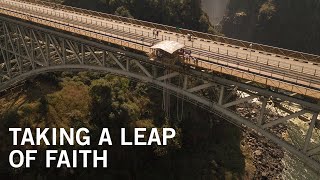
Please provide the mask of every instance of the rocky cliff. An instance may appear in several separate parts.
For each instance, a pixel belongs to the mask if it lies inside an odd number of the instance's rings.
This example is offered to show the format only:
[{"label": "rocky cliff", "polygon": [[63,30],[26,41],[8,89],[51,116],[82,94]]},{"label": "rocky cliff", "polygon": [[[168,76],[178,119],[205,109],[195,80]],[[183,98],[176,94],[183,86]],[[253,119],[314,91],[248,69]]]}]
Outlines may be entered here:
[{"label": "rocky cliff", "polygon": [[320,1],[316,0],[267,0],[231,0],[228,7],[228,11],[223,21],[223,32],[226,36],[275,46],[301,51],[316,54],[320,54],[319,44],[320,40]]}]

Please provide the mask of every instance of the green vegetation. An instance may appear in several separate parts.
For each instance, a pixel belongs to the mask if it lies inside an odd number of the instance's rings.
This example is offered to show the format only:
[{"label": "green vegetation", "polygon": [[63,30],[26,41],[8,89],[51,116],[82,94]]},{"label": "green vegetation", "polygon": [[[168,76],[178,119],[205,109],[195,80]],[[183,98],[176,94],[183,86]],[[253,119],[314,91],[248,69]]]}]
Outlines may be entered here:
[{"label": "green vegetation", "polygon": [[205,32],[216,33],[213,27],[210,23],[207,16],[201,9],[201,0],[135,0],[64,0],[64,4],[87,9],[97,10],[103,12],[119,15],[127,17],[133,17],[142,20],[158,23],[174,26],[179,26],[180,28],[184,28],[196,30]]},{"label": "green vegetation", "polygon": [[[109,164],[108,169],[53,169],[44,169],[44,162],[40,160],[39,164],[32,164],[33,168],[29,170],[25,169],[14,170],[10,168],[7,161],[0,161],[0,177],[17,176],[23,176],[32,179],[36,177],[72,177],[76,178],[97,177],[103,177],[111,179],[188,179],[192,180],[201,178],[210,179],[220,179],[225,177],[238,178],[244,175],[244,158],[240,149],[241,134],[238,128],[223,122],[219,122],[209,113],[184,101],[184,114],[183,121],[179,122],[176,118],[175,110],[178,106],[173,102],[171,108],[172,114],[169,119],[165,118],[163,110],[159,106],[162,102],[162,92],[153,89],[149,89],[146,85],[111,75],[102,75],[83,72],[76,74],[44,74],[25,84],[21,91],[17,90],[3,98],[0,98],[0,121],[4,122],[0,128],[2,140],[0,146],[0,159],[7,159],[9,153],[13,148],[10,136],[5,135],[9,127],[28,127],[34,128],[54,127],[73,128],[86,127],[90,130],[92,141],[91,149],[99,149],[104,148],[108,150]],[[170,141],[168,146],[134,147],[120,146],[119,131],[122,126],[131,129],[138,127],[153,128],[174,127],[177,132],[176,138]],[[100,131],[104,127],[108,127],[115,145],[100,147],[96,146]],[[47,147],[43,145],[39,147],[24,146],[19,148],[25,149],[36,148],[40,151],[38,159],[41,159],[42,153],[45,149],[51,148],[71,150],[81,148],[77,146]],[[178,100],[172,97],[170,101],[175,102]],[[225,138],[222,141],[221,136]],[[82,163],[79,158],[78,162]]]},{"label": "green vegetation", "polygon": [[[242,133],[238,128],[218,119],[204,110],[185,102],[182,121],[177,116],[178,103],[176,98],[171,97],[171,116],[167,118],[161,107],[162,101],[162,92],[149,88],[144,84],[138,83],[125,78],[84,72],[80,73],[45,74],[27,82],[21,91],[16,91],[5,97],[0,99],[0,121],[4,122],[0,128],[0,136],[2,140],[0,144],[0,159],[8,159],[8,154],[12,149],[11,137],[6,134],[9,127],[29,127],[34,128],[55,127],[72,128],[87,127],[91,131],[92,144],[96,144],[103,127],[109,127],[114,144],[113,146],[98,147],[93,145],[89,149],[107,149],[110,166],[106,169],[63,169],[44,169],[43,160],[28,170],[24,169],[14,170],[10,168],[7,161],[0,161],[0,177],[7,179],[15,177],[23,177],[27,179],[45,178],[50,179],[62,178],[81,179],[97,178],[110,179],[137,179],[141,180],[148,179],[188,180],[201,179],[251,179],[250,171],[254,171],[248,159],[250,151],[244,151],[241,145]],[[201,11],[201,0],[66,0],[57,2],[65,4],[159,23],[206,32],[215,33],[214,29],[208,20],[208,16]],[[169,142],[168,146],[134,147],[119,146],[119,131],[121,127],[131,128],[138,127],[154,128],[173,127],[177,130],[177,137]],[[249,10],[255,9],[259,22],[268,22],[273,21],[279,5],[271,1],[266,2],[243,3],[233,0],[230,6],[240,19],[239,26],[243,25],[241,21],[251,15]],[[48,147],[44,146],[37,148],[42,152],[46,149],[51,148],[71,150],[81,148],[77,146]],[[29,146],[21,148],[35,148]],[[37,159],[41,159],[41,152]]]},{"label": "green vegetation", "polygon": [[231,0],[229,6],[229,11],[223,23],[223,32],[226,36],[246,40],[252,41],[295,50],[317,54],[320,54],[319,46],[320,38],[320,2],[317,0],[255,0],[251,1],[243,0]]}]

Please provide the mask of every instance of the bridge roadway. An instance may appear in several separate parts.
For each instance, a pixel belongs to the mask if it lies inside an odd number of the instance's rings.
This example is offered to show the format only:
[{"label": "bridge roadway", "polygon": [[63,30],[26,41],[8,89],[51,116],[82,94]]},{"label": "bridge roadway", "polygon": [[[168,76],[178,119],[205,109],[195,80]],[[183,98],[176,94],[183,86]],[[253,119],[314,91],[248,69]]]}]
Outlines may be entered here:
[{"label": "bridge roadway", "polygon": [[0,0],[0,13],[38,23],[67,31],[89,37],[138,50],[147,53],[151,53],[150,47],[154,44],[163,40],[172,40],[177,41],[185,45],[187,50],[191,50],[192,56],[198,59],[198,61],[185,61],[192,66],[197,66],[207,70],[216,71],[253,82],[257,82],[266,85],[271,86],[291,92],[309,96],[315,98],[320,98],[320,68],[316,62],[301,60],[295,58],[267,52],[256,51],[245,47],[241,47],[200,38],[194,38],[189,42],[185,34],[176,33],[160,30],[158,36],[153,35],[153,28],[128,23],[86,14],[86,13],[73,12],[66,8],[63,9],[56,6],[51,7],[43,5],[11,0]]},{"label": "bridge roadway", "polygon": [[[13,85],[32,76],[46,72],[60,71],[83,70],[103,71],[138,80],[162,89],[207,110],[224,119],[241,127],[249,128],[266,137],[299,158],[304,163],[320,173],[320,144],[315,142],[319,134],[319,121],[318,117],[320,109],[319,68],[317,64],[320,60],[319,56],[302,53],[270,47],[254,44],[248,50],[248,43],[237,40],[242,46],[219,40],[215,41],[212,36],[186,30],[177,31],[172,27],[113,16],[105,14],[37,1],[37,5],[28,1],[0,0],[0,44],[1,57],[0,62],[0,91],[6,90]],[[185,44],[197,60],[183,60],[188,65],[185,69],[178,65],[170,66],[160,61],[155,61],[147,56],[151,51],[150,47],[154,44],[163,40],[175,40]],[[297,141],[291,137],[285,139],[273,130],[278,125],[290,126],[288,120],[304,121],[305,127],[296,127],[301,134],[302,140]],[[305,96],[289,96],[280,92],[269,90],[268,86],[274,87]],[[274,118],[272,108],[280,109],[288,115]],[[153,27],[161,31],[158,37],[152,37]],[[190,42],[186,37],[187,32],[197,36]],[[283,104],[296,105],[295,111],[282,105]],[[260,108],[259,112],[252,110],[252,105]],[[258,98],[261,105],[252,102]],[[240,93],[237,99],[229,98]],[[210,94],[202,93],[207,89]],[[179,82],[170,80],[179,78]],[[317,98],[312,100],[306,96]],[[243,109],[235,112],[236,108]],[[249,112],[241,113],[244,109]]]}]

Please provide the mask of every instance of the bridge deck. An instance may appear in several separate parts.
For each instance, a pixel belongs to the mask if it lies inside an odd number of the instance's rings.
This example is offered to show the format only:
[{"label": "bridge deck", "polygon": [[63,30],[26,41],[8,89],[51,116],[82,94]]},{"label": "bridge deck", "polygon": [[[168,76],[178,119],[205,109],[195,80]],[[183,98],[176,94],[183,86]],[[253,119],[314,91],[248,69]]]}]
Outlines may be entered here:
[{"label": "bridge deck", "polygon": [[148,26],[144,26],[133,23],[129,23],[104,17],[91,15],[67,8],[62,9],[57,7],[53,8],[49,6],[18,1],[6,0],[0,0],[0,13],[32,22],[59,29],[80,35],[127,47],[147,53],[151,52],[150,46],[158,42],[164,40],[174,40],[179,42],[185,44],[186,48],[192,51],[192,56],[197,58],[197,61],[184,61],[192,66],[215,72],[219,72],[251,81],[278,88],[291,92],[316,98],[320,98],[320,67],[312,61],[318,57],[310,54],[313,58],[307,63],[304,58],[302,61],[296,61],[296,57],[285,56],[268,52],[258,51],[248,48],[219,42],[204,38],[196,38],[189,42],[185,34],[162,30],[160,31],[158,36],[153,36],[153,29]]}]

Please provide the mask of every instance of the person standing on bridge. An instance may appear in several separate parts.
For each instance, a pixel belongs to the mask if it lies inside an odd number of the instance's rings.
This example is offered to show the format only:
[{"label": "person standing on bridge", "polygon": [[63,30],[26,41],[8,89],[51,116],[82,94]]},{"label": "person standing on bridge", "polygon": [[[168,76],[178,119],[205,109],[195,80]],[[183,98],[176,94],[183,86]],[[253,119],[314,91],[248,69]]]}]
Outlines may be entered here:
[{"label": "person standing on bridge", "polygon": [[157,30],[153,29],[153,37],[155,40],[156,36],[156,31]]},{"label": "person standing on bridge", "polygon": [[188,41],[191,41],[192,40],[192,36],[189,34],[187,34]]}]

